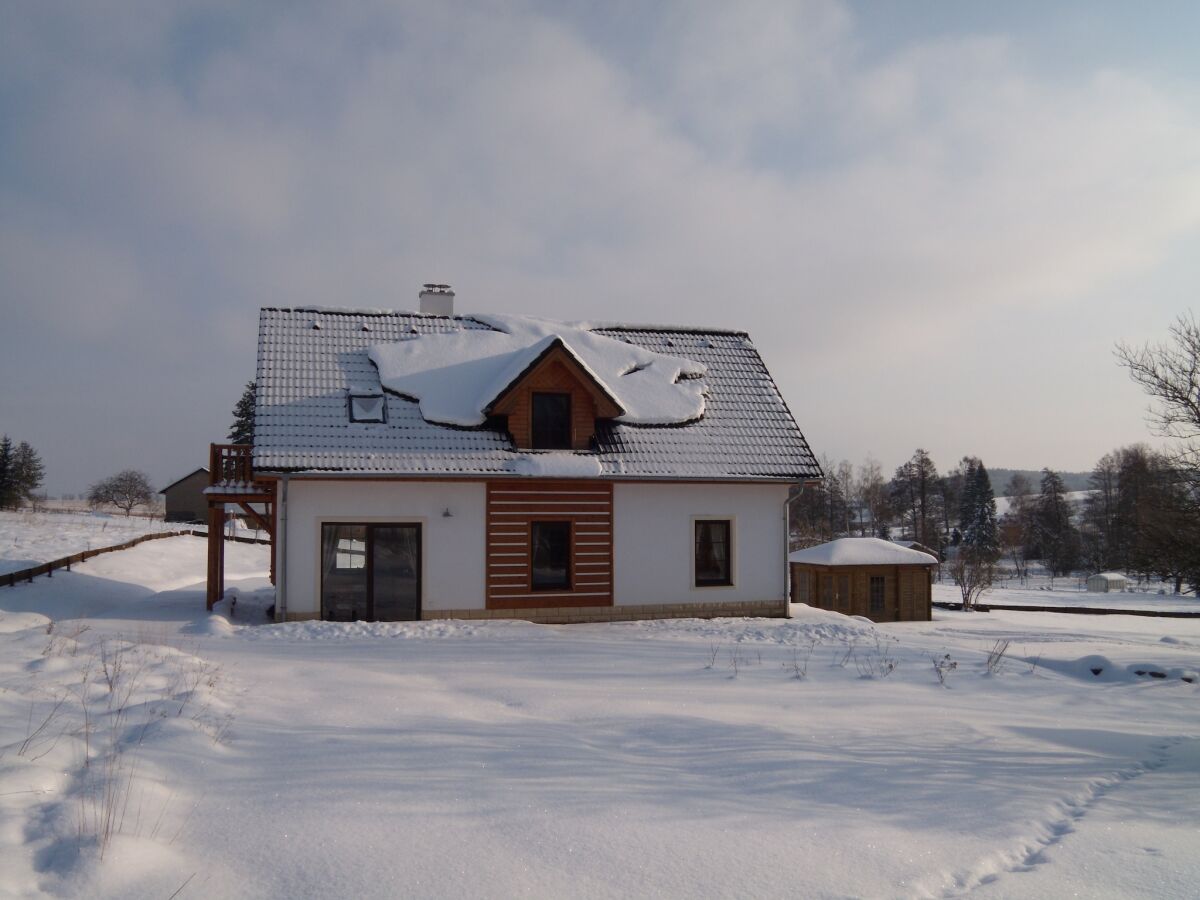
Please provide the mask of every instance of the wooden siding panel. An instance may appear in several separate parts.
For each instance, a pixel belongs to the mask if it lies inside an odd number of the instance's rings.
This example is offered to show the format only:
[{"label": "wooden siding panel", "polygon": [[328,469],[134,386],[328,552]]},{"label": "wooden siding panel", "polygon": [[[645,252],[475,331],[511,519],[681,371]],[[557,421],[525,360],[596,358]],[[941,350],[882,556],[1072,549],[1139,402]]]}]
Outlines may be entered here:
[{"label": "wooden siding panel", "polygon": [[569,393],[571,397],[572,427],[572,448],[578,450],[589,450],[595,431],[595,422],[600,412],[593,389],[576,375],[563,360],[564,354],[560,351],[552,354],[515,385],[493,409],[494,414],[507,416],[509,432],[518,448],[529,448],[532,443],[532,393],[537,392]]},{"label": "wooden siding panel", "polygon": [[[486,604],[488,609],[523,609],[613,605],[612,484],[605,482],[538,479],[526,482],[492,481],[487,484],[487,532]],[[571,588],[564,591],[533,591],[531,587],[531,522],[538,521],[570,521],[572,526]]]}]

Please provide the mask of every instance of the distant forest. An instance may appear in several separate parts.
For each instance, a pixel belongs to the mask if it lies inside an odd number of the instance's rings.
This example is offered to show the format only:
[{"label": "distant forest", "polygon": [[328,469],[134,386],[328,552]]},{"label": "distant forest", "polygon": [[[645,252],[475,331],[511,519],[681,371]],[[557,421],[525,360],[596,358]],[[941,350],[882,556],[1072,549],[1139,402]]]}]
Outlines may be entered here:
[{"label": "distant forest", "polygon": [[[1000,468],[990,468],[988,472],[997,497],[1006,496],[1006,490],[1010,480],[1014,474],[1022,474],[1035,488],[1040,482],[1043,473],[1039,470],[1019,470]],[[1094,487],[1090,482],[1092,472],[1058,472],[1061,478],[1065,488],[1069,492],[1089,490]]]}]

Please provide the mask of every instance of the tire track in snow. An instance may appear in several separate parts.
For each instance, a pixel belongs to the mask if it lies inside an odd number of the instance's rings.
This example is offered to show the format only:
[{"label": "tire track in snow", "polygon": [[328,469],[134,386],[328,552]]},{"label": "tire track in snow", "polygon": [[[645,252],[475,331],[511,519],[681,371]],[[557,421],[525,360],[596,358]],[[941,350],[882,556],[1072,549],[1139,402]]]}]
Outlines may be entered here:
[{"label": "tire track in snow", "polygon": [[1182,736],[1162,740],[1152,745],[1153,756],[1147,759],[1093,780],[1080,793],[1055,802],[1061,815],[1043,824],[1034,838],[1019,845],[1010,852],[988,857],[970,869],[953,875],[953,885],[938,895],[945,900],[962,897],[983,886],[992,884],[1005,875],[1026,872],[1050,862],[1045,852],[1058,845],[1069,835],[1077,831],[1077,826],[1099,802],[1117,788],[1145,775],[1162,769],[1168,762],[1171,749],[1188,739]]}]

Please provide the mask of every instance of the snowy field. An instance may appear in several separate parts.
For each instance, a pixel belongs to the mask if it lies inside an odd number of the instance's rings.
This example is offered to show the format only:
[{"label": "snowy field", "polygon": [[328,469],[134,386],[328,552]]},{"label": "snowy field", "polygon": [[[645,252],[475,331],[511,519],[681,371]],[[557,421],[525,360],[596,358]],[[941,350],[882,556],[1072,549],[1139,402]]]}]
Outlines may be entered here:
[{"label": "snowy field", "polygon": [[[1155,592],[1123,592],[1093,593],[1072,588],[1058,589],[992,588],[979,597],[982,604],[1144,610],[1200,613],[1200,601],[1193,595],[1159,594]],[[956,585],[934,583],[932,599],[936,602],[961,603],[962,595]]]},{"label": "snowy field", "polygon": [[[266,602],[267,547],[230,544],[228,582],[242,594],[232,619],[203,613],[204,540],[185,536],[106,555],[49,579],[0,590],[0,896],[145,897],[631,897],[1195,897],[1200,860],[1200,621],[1010,612],[968,614],[937,611],[933,622],[882,626],[797,606],[795,620],[687,620],[588,626],[539,626],[513,622],[252,625]],[[989,673],[988,657],[999,641],[1011,643]]]},{"label": "snowy field", "polygon": [[0,574],[16,571],[83,551],[120,544],[143,534],[179,530],[182,526],[157,519],[101,513],[64,513],[17,511],[0,511]]}]

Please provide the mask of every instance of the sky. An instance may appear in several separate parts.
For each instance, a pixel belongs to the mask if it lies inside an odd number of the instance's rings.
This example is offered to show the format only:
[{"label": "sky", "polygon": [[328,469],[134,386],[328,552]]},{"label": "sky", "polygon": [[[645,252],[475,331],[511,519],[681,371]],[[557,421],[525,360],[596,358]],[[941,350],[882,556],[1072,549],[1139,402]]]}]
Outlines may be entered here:
[{"label": "sky", "polygon": [[161,487],[206,462],[208,442],[224,440],[241,387],[254,375],[258,307],[269,305],[413,309],[424,281],[453,284],[458,311],[739,328],[750,333],[816,453],[835,459],[875,457],[889,471],[922,445],[942,469],[971,453],[991,466],[1087,470],[1109,449],[1147,439],[1146,399],[1114,360],[1113,344],[1163,340],[1173,319],[1192,308],[1200,278],[1200,5],[1192,3],[956,3],[752,2],[258,3],[137,0],[85,3],[7,3],[0,14],[0,429],[41,451],[49,493],[76,492],[124,467],[143,468]]}]

